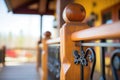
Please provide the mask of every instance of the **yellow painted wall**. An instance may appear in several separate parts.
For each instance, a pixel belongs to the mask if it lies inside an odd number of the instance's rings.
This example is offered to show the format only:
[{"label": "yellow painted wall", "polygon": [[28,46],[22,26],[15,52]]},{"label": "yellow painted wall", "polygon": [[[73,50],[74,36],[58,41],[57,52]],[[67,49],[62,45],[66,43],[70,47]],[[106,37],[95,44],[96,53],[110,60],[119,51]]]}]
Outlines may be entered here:
[{"label": "yellow painted wall", "polygon": [[[96,26],[101,25],[101,11],[115,4],[120,2],[120,0],[77,0],[73,1],[76,3],[80,3],[81,4],[85,7],[87,15],[86,13],[86,17],[88,17],[93,10],[97,15],[98,13],[98,20],[96,22]],[[94,2],[97,4],[96,7],[93,8],[92,5],[93,1]]]},{"label": "yellow painted wall", "polygon": [[[102,23],[101,17],[102,19],[101,15],[101,11],[109,7],[111,7],[111,6],[120,2],[120,0],[76,0],[73,2],[81,4],[85,7],[86,11],[86,18],[89,16],[92,11],[96,13],[98,15],[98,19],[95,23],[95,26],[98,26],[102,24],[101,21]],[[96,70],[99,71],[100,71],[100,47],[95,47],[96,55],[97,62],[96,63]],[[96,7],[93,8],[92,5],[93,2],[96,2],[97,6],[96,4]],[[98,42],[100,41],[95,41]]]}]

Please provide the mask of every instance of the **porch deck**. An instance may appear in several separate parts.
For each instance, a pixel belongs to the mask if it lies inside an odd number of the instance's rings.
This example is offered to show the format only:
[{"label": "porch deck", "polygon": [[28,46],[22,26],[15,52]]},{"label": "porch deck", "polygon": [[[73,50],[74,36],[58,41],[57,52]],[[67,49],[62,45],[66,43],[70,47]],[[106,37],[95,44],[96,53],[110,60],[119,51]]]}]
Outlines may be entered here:
[{"label": "porch deck", "polygon": [[16,66],[7,66],[3,68],[0,68],[0,80],[40,80],[39,77],[39,75],[36,71],[35,64],[33,63],[26,63],[28,64],[24,64]]}]

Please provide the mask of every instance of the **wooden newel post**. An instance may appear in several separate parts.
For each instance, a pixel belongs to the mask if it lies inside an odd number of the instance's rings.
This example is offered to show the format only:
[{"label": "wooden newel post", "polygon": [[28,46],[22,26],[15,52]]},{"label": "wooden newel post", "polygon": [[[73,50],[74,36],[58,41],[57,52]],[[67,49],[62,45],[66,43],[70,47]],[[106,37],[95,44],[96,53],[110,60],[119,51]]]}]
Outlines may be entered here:
[{"label": "wooden newel post", "polygon": [[48,74],[47,76],[48,72],[48,66],[47,65],[48,61],[47,56],[48,56],[48,52],[46,51],[48,51],[48,47],[46,42],[49,38],[50,40],[51,34],[49,31],[45,32],[44,36],[45,34],[45,36],[42,40],[42,53],[41,58],[42,56],[42,62],[41,60],[42,65],[41,65],[42,67],[41,71],[42,69],[41,74],[41,80],[48,80],[47,77],[48,79]]},{"label": "wooden newel post", "polygon": [[[61,80],[80,80],[80,65],[75,65],[74,63],[73,50],[80,50],[80,47],[76,47],[75,44],[76,43],[71,40],[71,35],[73,32],[80,31],[80,30],[88,28],[89,27],[85,24],[81,23],[85,17],[86,13],[84,7],[82,5],[74,3],[72,3],[65,7],[63,14],[63,18],[65,22],[65,23],[62,27],[60,31],[60,41],[61,39],[60,50],[61,64],[60,79]],[[86,80],[88,80],[89,77],[85,77],[86,76],[89,74],[89,70],[88,68],[84,68],[88,71],[88,74],[84,74],[85,79]]]}]

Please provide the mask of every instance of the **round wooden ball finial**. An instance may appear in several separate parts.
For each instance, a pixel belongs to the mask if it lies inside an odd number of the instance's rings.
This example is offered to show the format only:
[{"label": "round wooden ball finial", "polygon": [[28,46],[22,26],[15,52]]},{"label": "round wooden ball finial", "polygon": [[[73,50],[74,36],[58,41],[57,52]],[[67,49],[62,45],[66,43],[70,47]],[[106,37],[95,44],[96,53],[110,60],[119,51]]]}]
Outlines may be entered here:
[{"label": "round wooden ball finial", "polygon": [[51,32],[50,31],[46,31],[44,35],[45,35],[46,38],[50,38],[51,36]]},{"label": "round wooden ball finial", "polygon": [[65,8],[63,12],[63,18],[65,22],[72,22],[70,21],[76,22],[74,21],[78,22],[82,22],[84,19],[86,15],[86,12],[84,7],[80,4],[74,3],[70,3],[72,4],[68,4]]}]

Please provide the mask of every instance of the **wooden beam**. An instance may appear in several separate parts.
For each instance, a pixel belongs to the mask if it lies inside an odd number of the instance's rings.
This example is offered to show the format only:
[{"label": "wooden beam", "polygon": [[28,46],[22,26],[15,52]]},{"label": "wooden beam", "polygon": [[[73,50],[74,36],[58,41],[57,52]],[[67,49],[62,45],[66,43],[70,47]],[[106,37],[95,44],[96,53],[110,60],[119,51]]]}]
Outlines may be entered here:
[{"label": "wooden beam", "polygon": [[[11,9],[9,9],[13,11],[13,13],[18,14],[33,14],[46,15],[53,15],[55,11],[56,10],[50,10],[45,8],[48,8],[49,1],[45,0],[40,0],[41,1],[41,2],[39,2],[39,1],[39,0],[34,0],[30,0],[30,1],[23,4],[15,8],[12,7],[12,5],[11,5]],[[38,4],[38,7],[40,4],[40,7],[35,9],[30,9],[29,6],[35,3]],[[39,11],[39,9],[43,9],[45,11]],[[7,3],[7,2],[9,3],[11,2],[9,2],[7,0],[6,5]],[[38,2],[40,3],[39,5],[38,3]]]},{"label": "wooden beam", "polygon": [[39,3],[39,8],[38,12],[43,13],[47,12],[46,11],[47,0],[40,0]]},{"label": "wooden beam", "polygon": [[18,14],[32,14],[45,15],[53,15],[55,11],[54,10],[50,10],[44,13],[41,13],[37,11],[39,10],[34,10],[26,8],[19,8],[21,9],[13,10],[13,13]]},{"label": "wooden beam", "polygon": [[16,8],[13,8],[13,11],[16,11],[17,9],[17,11],[28,7],[30,5],[38,2],[38,0],[33,0],[31,1],[30,1],[21,5]]}]

